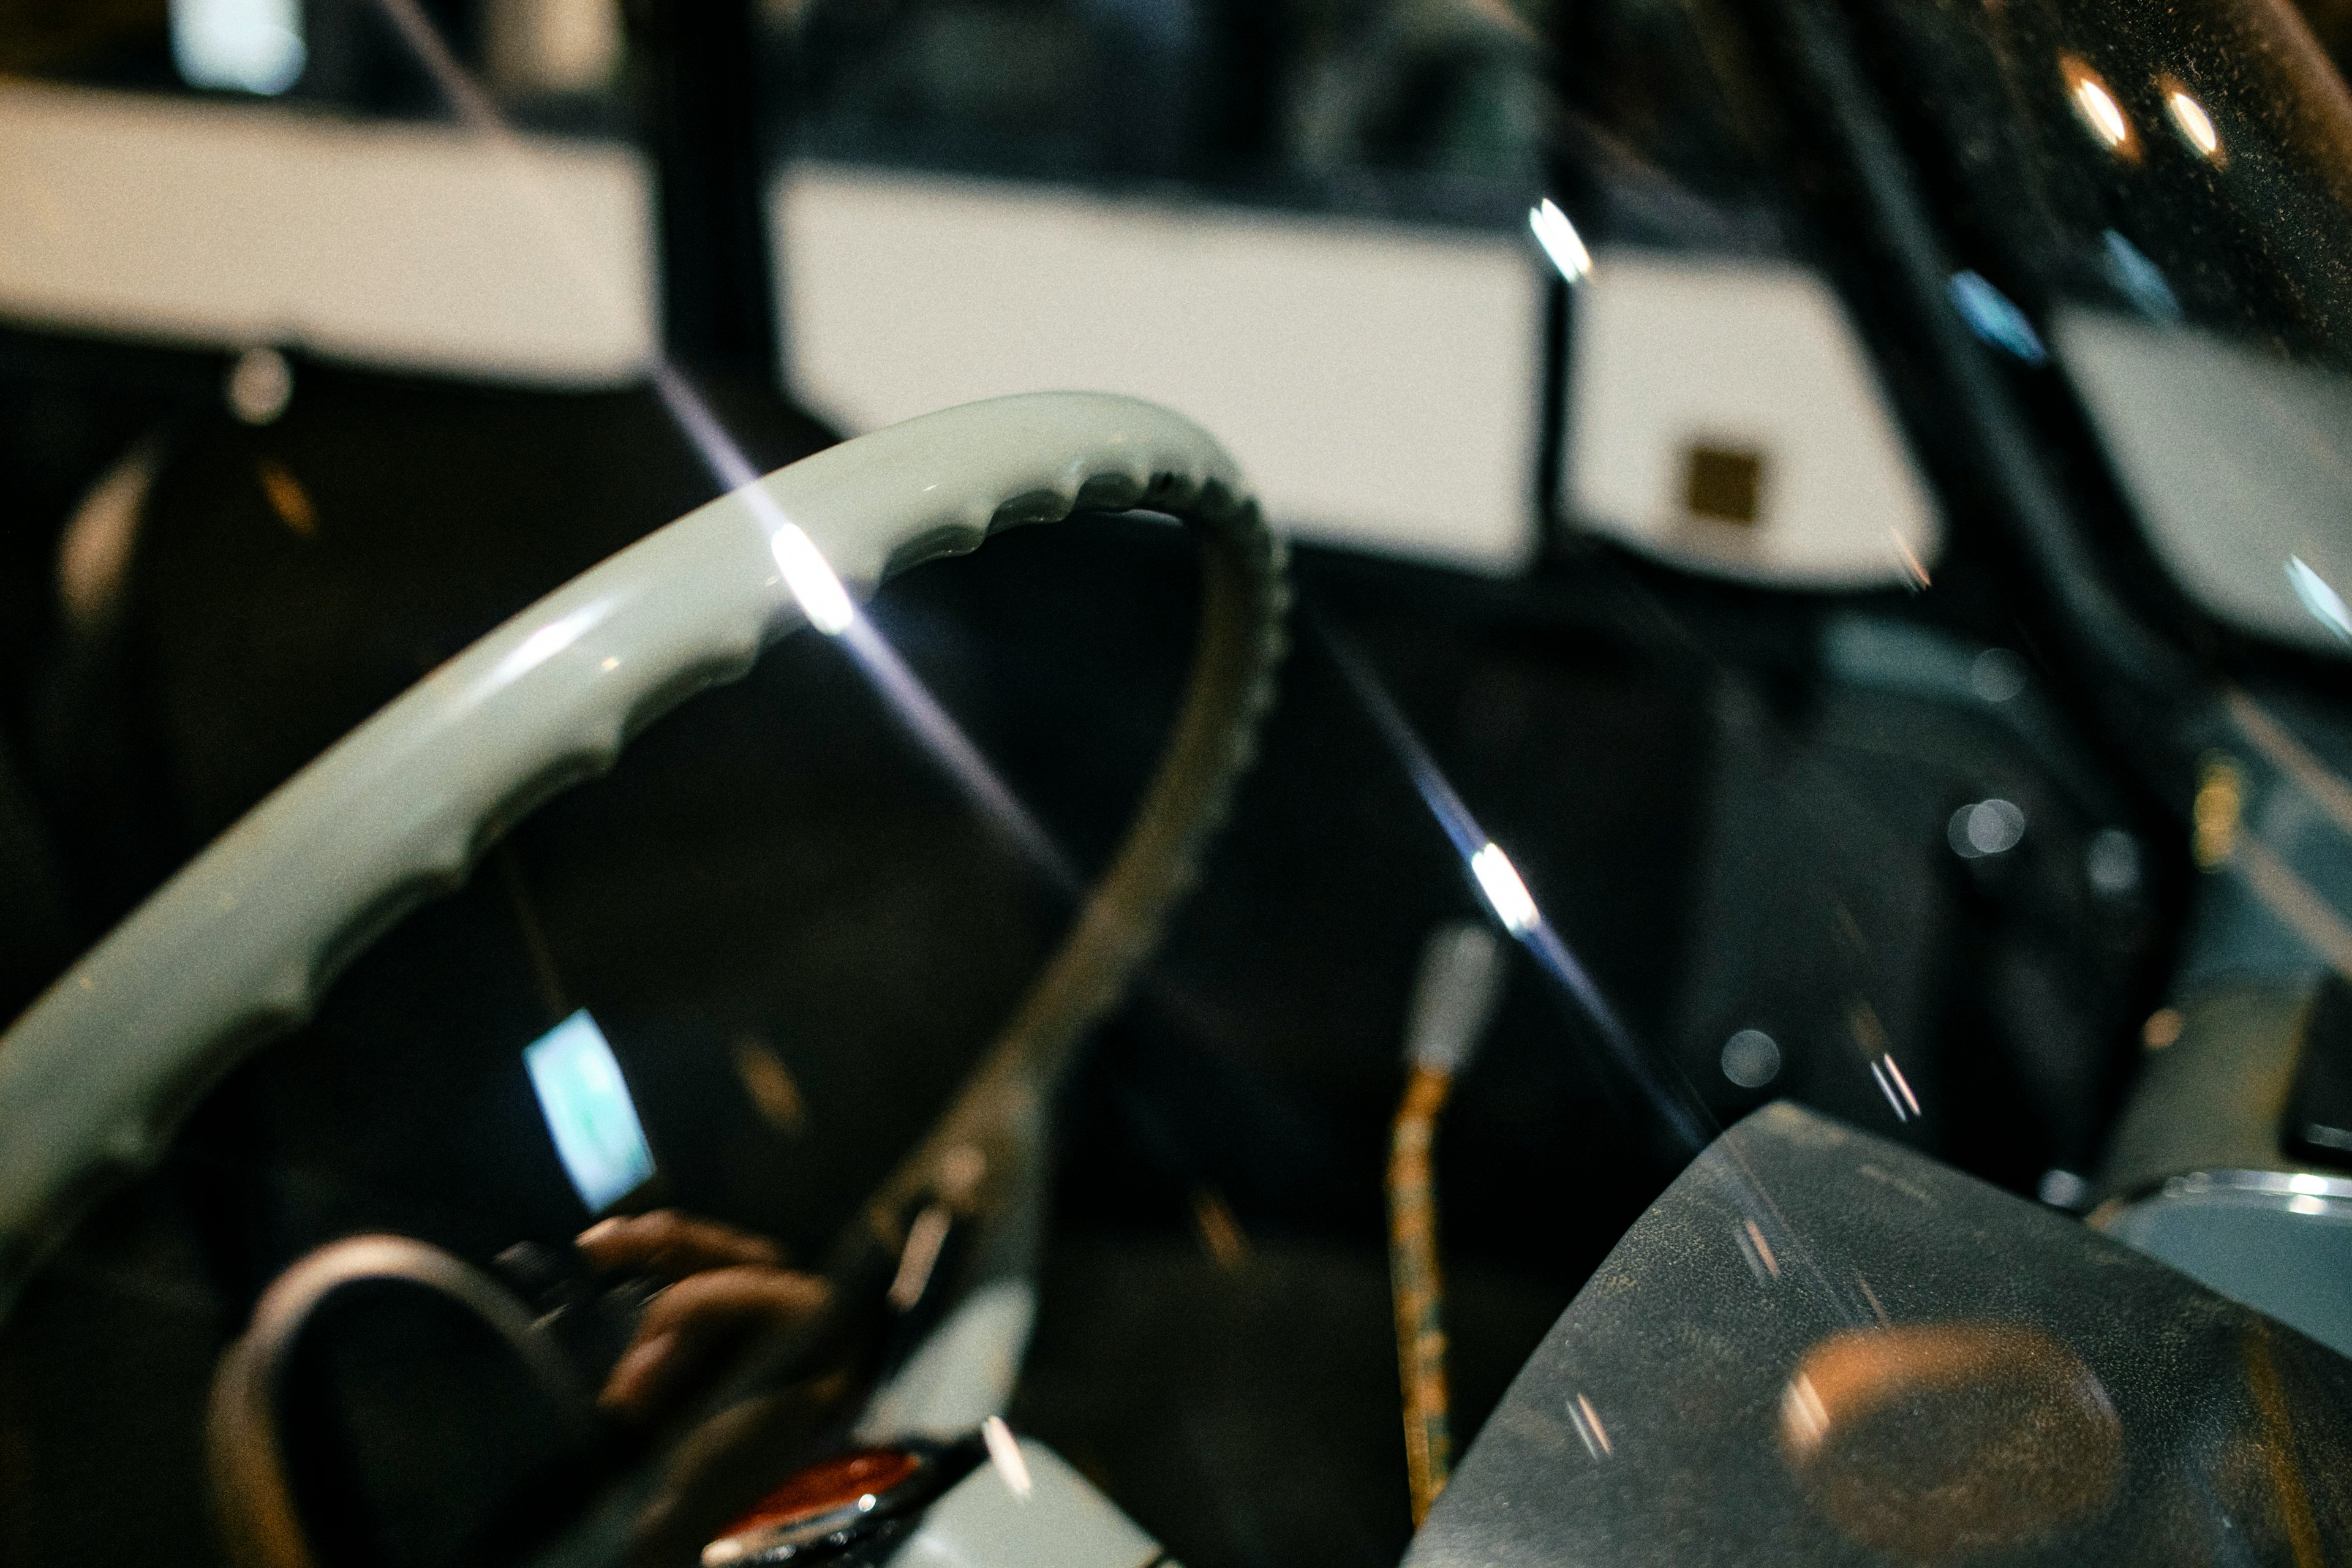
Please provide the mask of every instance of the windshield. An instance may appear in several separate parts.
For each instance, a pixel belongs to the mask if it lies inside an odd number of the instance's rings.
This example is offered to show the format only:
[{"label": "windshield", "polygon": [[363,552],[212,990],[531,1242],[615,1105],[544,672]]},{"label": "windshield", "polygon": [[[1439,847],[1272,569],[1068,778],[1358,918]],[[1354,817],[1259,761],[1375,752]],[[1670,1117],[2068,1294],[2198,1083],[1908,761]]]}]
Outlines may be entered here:
[{"label": "windshield", "polygon": [[2304,22],[2277,9],[1656,4],[520,0],[139,0],[0,16],[0,1555],[48,1568],[121,1535],[186,1568],[1584,1563],[1779,1557],[2139,1561],[2168,1542],[2317,1563],[2347,1527],[2343,1353],[2352,1351],[2352,734],[2331,662],[2352,637],[2345,87]]},{"label": "windshield", "polygon": [[2351,561],[2342,522],[2348,469],[2343,438],[2347,309],[2346,148],[2352,143],[2352,97],[2302,21],[2284,5],[2249,5],[2131,15],[2096,8],[2010,8],[1963,27],[1951,14],[1906,7],[1884,13],[1884,64],[1907,79],[1934,79],[1940,114],[1909,126],[1956,196],[1954,298],[1974,329],[2021,367],[2038,363],[2045,351],[2032,321],[2040,321],[2161,562],[2189,595],[2232,624],[2318,651],[2340,651],[2352,637],[2339,606]]},{"label": "windshield", "polygon": [[2062,301],[2126,310],[2158,321],[2183,322],[2300,363],[2342,368],[2346,326],[2344,152],[2352,134],[2352,98],[2298,17],[2284,5],[2252,4],[2143,14],[2094,6],[2007,7],[1981,20],[1911,7],[1885,13],[1887,64],[1907,75],[1933,70],[1943,110],[1934,130],[1949,174],[1969,193],[1959,231],[1984,277],[2039,307]]}]

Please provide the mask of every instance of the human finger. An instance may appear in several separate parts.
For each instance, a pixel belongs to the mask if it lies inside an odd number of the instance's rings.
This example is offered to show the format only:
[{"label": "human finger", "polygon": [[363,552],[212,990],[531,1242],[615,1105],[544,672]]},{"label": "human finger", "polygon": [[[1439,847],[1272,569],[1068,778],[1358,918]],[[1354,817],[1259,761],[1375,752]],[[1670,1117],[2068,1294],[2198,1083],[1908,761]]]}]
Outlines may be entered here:
[{"label": "human finger", "polygon": [[662,1291],[649,1302],[630,1346],[614,1367],[599,1399],[606,1408],[634,1419],[647,1416],[709,1373],[713,1364],[762,1331],[773,1331],[800,1326],[822,1310],[830,1294],[820,1279],[772,1268],[741,1265],[694,1274]]},{"label": "human finger", "polygon": [[676,1279],[705,1270],[743,1265],[780,1266],[784,1260],[781,1247],[768,1238],[715,1221],[664,1208],[643,1215],[605,1218],[578,1235],[574,1244],[591,1266],[604,1272],[648,1272]]}]

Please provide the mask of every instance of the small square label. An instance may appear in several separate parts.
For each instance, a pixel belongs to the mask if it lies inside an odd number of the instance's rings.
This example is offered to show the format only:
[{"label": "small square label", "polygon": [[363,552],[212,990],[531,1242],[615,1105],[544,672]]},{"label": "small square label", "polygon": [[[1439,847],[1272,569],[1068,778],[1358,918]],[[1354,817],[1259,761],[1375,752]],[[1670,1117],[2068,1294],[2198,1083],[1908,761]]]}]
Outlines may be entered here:
[{"label": "small square label", "polygon": [[1685,502],[1691,514],[1741,526],[1753,526],[1759,518],[1763,455],[1757,450],[1696,443],[1688,448]]}]

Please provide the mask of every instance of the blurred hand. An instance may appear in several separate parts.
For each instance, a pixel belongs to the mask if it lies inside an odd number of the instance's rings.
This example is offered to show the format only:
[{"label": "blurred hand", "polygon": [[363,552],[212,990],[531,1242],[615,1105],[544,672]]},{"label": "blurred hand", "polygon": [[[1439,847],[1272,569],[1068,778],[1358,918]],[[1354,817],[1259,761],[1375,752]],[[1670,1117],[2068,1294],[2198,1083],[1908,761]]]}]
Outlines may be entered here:
[{"label": "blurred hand", "polygon": [[720,1224],[667,1210],[603,1221],[579,1235],[575,1244],[589,1263],[600,1271],[649,1273],[673,1281],[649,1302],[632,1342],[615,1365],[599,1399],[604,1408],[630,1420],[648,1420],[690,1390],[712,1380],[728,1363],[764,1337],[801,1326],[824,1308],[829,1292],[822,1280],[784,1268],[782,1250],[766,1238]]}]

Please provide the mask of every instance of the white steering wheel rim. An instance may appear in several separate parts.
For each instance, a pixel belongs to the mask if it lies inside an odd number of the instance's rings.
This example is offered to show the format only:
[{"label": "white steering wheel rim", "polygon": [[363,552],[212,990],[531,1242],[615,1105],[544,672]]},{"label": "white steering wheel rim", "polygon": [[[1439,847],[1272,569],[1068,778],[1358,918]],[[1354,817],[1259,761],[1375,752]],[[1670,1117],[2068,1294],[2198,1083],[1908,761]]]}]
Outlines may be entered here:
[{"label": "white steering wheel rim", "polygon": [[[89,1200],[156,1159],[182,1115],[245,1054],[304,1020],[340,967],[416,901],[457,885],[488,842],[562,787],[607,770],[632,732],[698,689],[744,674],[764,647],[808,620],[836,632],[850,605],[905,565],[977,546],[992,528],[1142,504],[1193,522],[1208,550],[1203,632],[1183,715],[1127,843],[1065,948],[926,1150],[959,1145],[1028,1101],[1086,1025],[1113,1003],[1175,900],[1250,752],[1281,645],[1282,555],[1224,449],[1190,420],[1140,400],[1089,394],[1040,394],[991,400],[918,418],[832,447],[697,509],[551,594],[444,665],[315,760],[236,823],[90,951],[0,1037],[0,1316]],[[925,1181],[919,1152],[893,1184],[909,1190]]]}]

